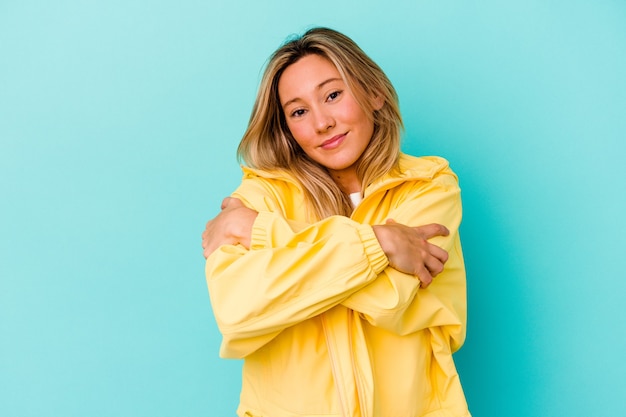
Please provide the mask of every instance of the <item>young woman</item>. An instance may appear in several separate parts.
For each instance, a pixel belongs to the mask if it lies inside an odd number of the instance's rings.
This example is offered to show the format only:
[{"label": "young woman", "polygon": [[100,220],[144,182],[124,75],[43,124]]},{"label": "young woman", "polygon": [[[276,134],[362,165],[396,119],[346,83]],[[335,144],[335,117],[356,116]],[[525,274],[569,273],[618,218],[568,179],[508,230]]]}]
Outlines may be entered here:
[{"label": "young woman", "polygon": [[444,159],[433,157],[412,157],[400,152],[401,119],[396,92],[382,70],[347,36],[327,28],[315,28],[279,47],[267,64],[247,130],[237,150],[245,172],[240,187],[222,202],[222,212],[208,223],[202,236],[211,304],[223,338],[220,356],[227,358],[244,358],[243,381],[238,416],[262,417],[326,416],[359,417],[470,416],[451,354],[464,342],[466,317],[465,273],[458,231],[462,213],[458,180]]}]

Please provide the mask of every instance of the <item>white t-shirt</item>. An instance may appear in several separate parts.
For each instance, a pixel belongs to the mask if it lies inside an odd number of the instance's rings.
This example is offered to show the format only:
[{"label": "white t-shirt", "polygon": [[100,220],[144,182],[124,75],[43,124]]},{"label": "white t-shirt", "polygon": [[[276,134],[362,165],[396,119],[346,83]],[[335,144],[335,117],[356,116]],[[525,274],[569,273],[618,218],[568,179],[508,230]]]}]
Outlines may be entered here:
[{"label": "white t-shirt", "polygon": [[349,196],[352,202],[353,207],[356,207],[362,201],[362,197],[360,192],[357,192],[349,194]]}]

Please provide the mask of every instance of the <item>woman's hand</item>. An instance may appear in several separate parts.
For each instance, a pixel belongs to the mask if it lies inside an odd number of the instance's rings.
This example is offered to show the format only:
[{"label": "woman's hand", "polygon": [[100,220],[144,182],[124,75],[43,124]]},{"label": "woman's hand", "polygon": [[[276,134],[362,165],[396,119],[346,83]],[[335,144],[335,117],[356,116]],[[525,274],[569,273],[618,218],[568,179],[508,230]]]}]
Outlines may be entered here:
[{"label": "woman's hand", "polygon": [[244,206],[242,202],[236,198],[228,197],[223,200],[221,207],[222,211],[213,219],[206,224],[205,230],[202,234],[202,239],[203,255],[206,258],[221,245],[226,244],[240,244],[249,249],[253,224],[258,214],[259,213]]},{"label": "woman's hand", "polygon": [[381,246],[389,260],[390,266],[399,271],[416,276],[420,280],[422,288],[428,286],[434,277],[443,271],[444,265],[448,258],[448,253],[443,249],[427,241],[436,236],[446,236],[450,233],[445,226],[435,223],[417,227],[410,227],[388,219],[386,224],[373,226],[374,231]]}]

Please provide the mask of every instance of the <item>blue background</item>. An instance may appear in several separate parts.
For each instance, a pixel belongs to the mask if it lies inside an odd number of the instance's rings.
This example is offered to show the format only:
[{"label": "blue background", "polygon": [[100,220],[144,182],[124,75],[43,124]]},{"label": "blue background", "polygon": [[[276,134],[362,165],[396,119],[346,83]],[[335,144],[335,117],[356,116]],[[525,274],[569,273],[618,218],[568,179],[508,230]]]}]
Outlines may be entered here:
[{"label": "blue background", "polygon": [[263,2],[176,0],[53,1],[2,0],[0,12],[0,416],[234,416],[240,381],[240,362],[218,359],[219,336],[209,305],[199,238],[206,221],[218,212],[220,202],[241,180],[234,153],[250,113],[263,62],[288,35],[314,25],[327,25],[347,33],[384,68],[398,90],[407,127],[404,148],[408,153],[445,155],[461,178],[465,212],[462,230],[469,284],[469,330],[467,342],[456,358],[471,410],[476,417],[557,416],[626,416],[626,314],[624,309],[626,210],[626,4],[622,1],[367,1]]}]

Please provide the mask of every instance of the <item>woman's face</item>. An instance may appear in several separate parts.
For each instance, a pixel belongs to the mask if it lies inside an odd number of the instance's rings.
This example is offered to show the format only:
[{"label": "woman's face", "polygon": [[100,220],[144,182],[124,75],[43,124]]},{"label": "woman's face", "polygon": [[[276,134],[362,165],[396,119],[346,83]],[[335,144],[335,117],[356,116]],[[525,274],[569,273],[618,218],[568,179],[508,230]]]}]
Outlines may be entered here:
[{"label": "woman's face", "polygon": [[320,56],[312,54],[302,58],[285,69],[278,83],[278,91],[280,102],[284,112],[288,127],[295,140],[309,157],[327,168],[340,187],[346,192],[360,191],[360,184],[356,175],[355,165],[370,142],[374,128],[372,118],[367,115],[350,92],[335,66],[328,60]]}]

